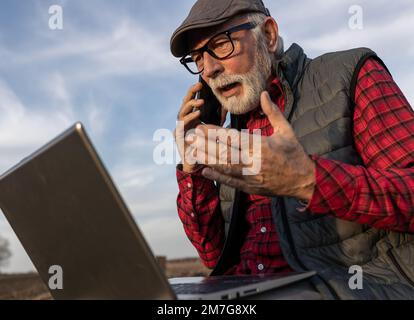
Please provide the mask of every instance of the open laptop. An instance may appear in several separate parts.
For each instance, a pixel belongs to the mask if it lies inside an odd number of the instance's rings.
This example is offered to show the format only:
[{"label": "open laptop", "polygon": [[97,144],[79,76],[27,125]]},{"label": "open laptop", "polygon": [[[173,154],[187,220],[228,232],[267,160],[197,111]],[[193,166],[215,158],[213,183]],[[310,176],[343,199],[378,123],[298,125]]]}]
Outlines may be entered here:
[{"label": "open laptop", "polygon": [[[44,282],[55,299],[230,299],[244,297],[290,284],[313,276],[315,272],[299,273],[285,275],[246,277],[188,278],[167,280],[118,191],[95,150],[81,123],[78,123],[0,177],[0,206]],[[50,272],[53,265],[61,267],[63,288],[53,290],[49,286],[49,281],[56,273]]]}]

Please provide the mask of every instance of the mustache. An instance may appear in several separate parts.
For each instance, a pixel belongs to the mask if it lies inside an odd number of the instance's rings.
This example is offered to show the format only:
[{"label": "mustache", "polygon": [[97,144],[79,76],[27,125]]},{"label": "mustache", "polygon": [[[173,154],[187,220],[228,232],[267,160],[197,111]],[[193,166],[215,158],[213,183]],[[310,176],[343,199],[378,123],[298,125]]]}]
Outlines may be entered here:
[{"label": "mustache", "polygon": [[210,79],[209,81],[209,85],[210,87],[213,91],[217,91],[221,88],[229,85],[236,82],[240,83],[244,83],[245,81],[246,76],[244,75],[236,74],[234,75],[221,75],[214,79]]}]

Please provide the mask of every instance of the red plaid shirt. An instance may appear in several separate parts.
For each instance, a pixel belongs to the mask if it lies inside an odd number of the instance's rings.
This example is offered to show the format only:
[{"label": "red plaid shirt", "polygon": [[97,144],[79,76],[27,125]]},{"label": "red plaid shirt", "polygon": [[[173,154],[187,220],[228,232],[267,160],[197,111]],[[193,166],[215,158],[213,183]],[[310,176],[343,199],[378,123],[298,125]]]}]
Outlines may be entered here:
[{"label": "red plaid shirt", "polygon": [[[411,153],[414,148],[414,113],[405,97],[386,70],[375,60],[370,59],[365,63],[359,75],[355,96],[354,133],[355,146],[366,167],[356,166],[312,156],[316,164],[316,185],[314,194],[308,208],[313,214],[332,214],[339,218],[370,225],[377,228],[405,232],[414,232],[414,157]],[[188,175],[177,169],[177,177],[180,192],[177,201],[179,217],[183,223],[186,234],[197,250],[206,267],[212,268],[216,266],[224,245],[224,221],[220,211],[218,191],[214,183],[201,176],[199,171]],[[227,274],[244,274],[275,273],[291,270],[282,254],[277,233],[272,218],[269,198],[260,196],[248,195],[244,203],[249,228],[240,252],[240,263],[228,270]],[[262,129],[262,135],[270,135],[274,132],[267,118],[258,109],[247,115],[247,126],[248,130]],[[283,111],[285,103],[282,89],[278,79],[274,79],[270,92],[272,99]]]}]

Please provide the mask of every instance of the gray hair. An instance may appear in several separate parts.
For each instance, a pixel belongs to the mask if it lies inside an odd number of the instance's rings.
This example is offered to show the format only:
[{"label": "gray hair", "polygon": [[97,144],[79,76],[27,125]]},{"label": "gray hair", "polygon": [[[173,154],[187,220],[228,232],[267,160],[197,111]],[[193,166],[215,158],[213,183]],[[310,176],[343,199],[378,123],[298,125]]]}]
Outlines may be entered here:
[{"label": "gray hair", "polygon": [[[263,23],[267,16],[262,13],[249,13],[251,14],[247,14],[247,17],[250,22],[254,22],[258,26],[252,30],[254,36],[256,40],[256,41],[261,42],[259,41],[264,41],[262,31],[260,27]],[[277,60],[281,59],[284,53],[284,42],[283,38],[279,35],[278,36],[277,43],[277,47],[275,55],[276,59]]]}]

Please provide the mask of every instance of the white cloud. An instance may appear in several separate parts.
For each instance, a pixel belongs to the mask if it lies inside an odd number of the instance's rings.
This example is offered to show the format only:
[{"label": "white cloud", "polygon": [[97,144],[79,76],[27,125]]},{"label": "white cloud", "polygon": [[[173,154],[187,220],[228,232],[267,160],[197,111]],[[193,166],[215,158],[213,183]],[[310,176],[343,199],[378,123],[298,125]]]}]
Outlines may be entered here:
[{"label": "white cloud", "polygon": [[284,23],[288,24],[299,23],[296,28],[302,28],[306,27],[302,24],[306,22],[306,18],[311,18],[326,17],[326,12],[332,12],[332,10],[339,7],[345,3],[350,2],[346,0],[327,1],[325,0],[304,0],[297,2],[285,1],[283,5],[275,1],[267,0],[264,1],[272,16],[277,17]]},{"label": "white cloud", "polygon": [[131,189],[138,192],[149,185],[155,181],[156,172],[156,168],[152,166],[142,166],[137,164],[125,163],[118,164],[113,171],[114,178],[119,182],[119,187],[127,192]]},{"label": "white cloud", "polygon": [[71,67],[67,75],[75,81],[88,81],[104,76],[140,75],[155,72],[167,72],[175,70],[177,62],[168,51],[168,37],[146,29],[128,17],[119,17],[116,24],[108,30],[85,30],[81,28],[72,28],[61,32],[60,36],[52,40],[47,38],[48,42],[40,46],[35,42],[30,50],[30,55],[25,52],[14,52],[7,50],[0,51],[0,57],[3,56],[0,66],[21,66],[46,63],[51,64],[60,63],[60,68],[65,69],[65,64],[59,62],[75,58],[77,62],[75,68]]},{"label": "white cloud", "polygon": [[150,32],[129,19],[124,19],[117,27],[112,34],[110,38],[106,40],[108,48],[95,53],[95,59],[99,65],[103,68],[102,73],[109,74],[138,74],[156,71],[168,71],[175,61],[171,56],[168,51],[166,51],[168,40],[165,36],[161,36],[154,32]]},{"label": "white cloud", "polygon": [[89,99],[82,104],[82,109],[73,107],[72,94],[68,88],[67,80],[58,71],[50,74],[46,74],[42,80],[38,82],[38,86],[39,92],[44,95],[43,101],[44,105],[40,106],[30,105],[26,106],[7,83],[0,78],[0,110],[1,114],[0,123],[0,151],[2,154],[0,161],[0,171],[5,169],[5,165],[9,166],[13,165],[23,157],[28,155],[36,150],[75,123],[80,118],[85,119],[88,130],[95,138],[100,138],[106,129],[109,111],[109,107],[103,106],[97,106],[91,94]]},{"label": "white cloud", "polygon": [[128,152],[140,150],[145,149],[151,149],[155,147],[156,143],[151,139],[142,138],[139,134],[133,134],[129,136],[123,141],[121,148],[124,152]]},{"label": "white cloud", "polygon": [[1,164],[4,164],[0,169],[3,170],[7,169],[4,165],[12,166],[23,157],[33,152],[56,135],[71,125],[71,119],[59,110],[54,110],[54,112],[47,110],[40,111],[40,110],[33,111],[25,107],[19,98],[6,82],[0,79],[0,110],[1,114],[0,125],[0,152],[2,155]]},{"label": "white cloud", "polygon": [[138,153],[133,151],[129,153],[120,153],[120,157],[125,154],[129,154],[129,156],[123,156],[124,160],[115,165],[112,171],[112,175],[118,187],[130,210],[135,216],[147,218],[165,216],[176,216],[176,200],[178,192],[177,184],[174,178],[174,174],[175,170],[174,166],[159,166],[151,162],[133,162],[134,156]]},{"label": "white cloud", "polygon": [[[414,48],[414,43],[410,42],[402,42],[406,39],[409,39],[412,35],[412,30],[414,30],[414,7],[412,12],[403,12],[395,19],[386,24],[378,22],[376,25],[366,24],[363,30],[351,30],[345,26],[335,31],[330,30],[325,34],[316,36],[302,41],[302,45],[308,49],[319,51],[331,51],[347,49],[351,46],[369,46],[375,48],[381,48],[385,42],[392,44],[397,42],[402,43],[406,46],[406,52],[413,52]],[[390,46],[389,50],[395,50],[394,46]]]},{"label": "white cloud", "polygon": [[93,136],[97,138],[101,137],[106,131],[108,123],[110,110],[111,108],[106,105],[100,104],[98,106],[93,96],[90,96],[84,108],[85,108],[87,114],[86,116],[88,124],[88,132]]},{"label": "white cloud", "polygon": [[42,88],[45,93],[45,96],[49,102],[49,104],[53,104],[52,108],[58,108],[59,112],[59,116],[65,119],[74,119],[74,111],[72,105],[72,98],[68,88],[67,79],[59,72],[55,71],[42,77],[43,81],[41,84]]}]

